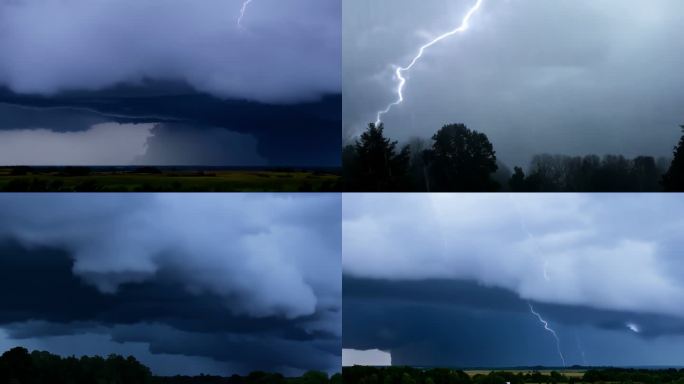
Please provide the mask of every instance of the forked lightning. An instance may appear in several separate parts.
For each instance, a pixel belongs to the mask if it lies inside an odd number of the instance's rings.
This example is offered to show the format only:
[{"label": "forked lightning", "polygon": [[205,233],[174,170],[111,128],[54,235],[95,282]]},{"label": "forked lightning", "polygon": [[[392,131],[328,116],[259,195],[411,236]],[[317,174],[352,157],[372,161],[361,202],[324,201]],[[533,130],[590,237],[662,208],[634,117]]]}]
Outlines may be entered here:
[{"label": "forked lightning", "polygon": [[549,326],[547,321],[543,319],[541,315],[535,311],[531,303],[528,303],[531,313],[538,318],[538,319],[543,325],[545,330],[552,334],[556,342],[558,353],[564,367],[566,366],[565,360],[560,347],[560,340],[555,331],[551,328]]},{"label": "forked lightning", "polygon": [[472,17],[481,7],[484,0],[477,0],[476,4],[469,10],[463,19],[461,25],[457,28],[443,34],[434,39],[421,47],[416,55],[407,66],[403,67],[396,66],[395,76],[398,81],[398,85],[396,89],[397,98],[396,101],[388,105],[384,110],[378,111],[375,124],[378,125],[381,123],[382,116],[386,114],[395,106],[401,104],[404,100],[403,90],[404,90],[407,81],[403,74],[412,69],[421,58],[427,49],[441,41],[459,33],[466,31],[469,27],[469,22]]},{"label": "forked lightning", "polygon": [[247,0],[245,1],[244,1],[242,6],[240,10],[240,14],[237,21],[237,26],[240,27],[242,26],[242,21],[244,17],[248,6],[253,0]]}]

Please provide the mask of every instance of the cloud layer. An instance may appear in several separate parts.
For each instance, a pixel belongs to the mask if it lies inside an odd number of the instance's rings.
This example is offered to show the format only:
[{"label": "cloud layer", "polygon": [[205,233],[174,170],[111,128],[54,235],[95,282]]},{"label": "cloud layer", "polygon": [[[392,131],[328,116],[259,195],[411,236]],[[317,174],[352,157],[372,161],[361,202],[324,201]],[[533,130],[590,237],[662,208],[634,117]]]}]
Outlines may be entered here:
[{"label": "cloud layer", "polygon": [[506,288],[524,299],[552,304],[577,305],[600,309],[684,317],[680,303],[684,298],[684,286],[681,281],[684,266],[677,254],[682,245],[681,235],[683,204],[676,196],[641,196],[627,195],[349,195],[344,197],[343,228],[343,265],[345,273],[356,277],[397,280],[456,279],[476,281],[484,286]]},{"label": "cloud layer", "polygon": [[339,0],[262,0],[251,3],[241,29],[236,24],[242,2],[238,0],[211,0],[199,2],[187,0],[161,1],[56,0],[34,1],[19,0],[0,2],[0,50],[4,53],[0,65],[0,83],[19,93],[36,93],[50,95],[69,90],[98,90],[121,83],[136,83],[146,79],[169,79],[187,82],[198,90],[224,98],[244,99],[272,103],[289,103],[316,99],[325,94],[338,93],[340,88],[341,9]]},{"label": "cloud layer", "polygon": [[[413,136],[428,138],[446,122],[460,122],[488,135],[493,142],[500,158],[509,165],[528,165],[531,155],[545,152],[569,154],[618,153],[630,156],[638,155],[669,156],[680,132],[678,127],[684,120],[680,107],[684,101],[683,83],[684,45],[677,37],[684,5],[678,0],[660,0],[630,3],[627,7],[622,1],[524,0],[520,1],[485,1],[481,10],[472,20],[470,30],[432,47],[409,74],[405,93],[405,103],[385,117],[388,134],[403,141]],[[474,0],[428,0],[419,2],[390,0],[366,1],[344,0],[343,52],[344,130],[349,138],[375,119],[375,112],[395,99],[392,65],[406,65],[422,44],[457,25]]]},{"label": "cloud layer", "polygon": [[[122,343],[146,343],[151,353],[204,357],[223,363],[224,373],[262,369],[296,372],[309,369],[336,370],[339,365],[341,325],[340,230],[340,200],[339,196],[234,194],[230,195],[39,195],[10,195],[1,196],[0,223],[0,240],[5,287],[1,290],[4,304],[0,316],[0,325],[12,339],[44,340],[58,336],[73,337],[78,334],[109,335],[111,340]],[[9,294],[11,286],[27,278],[37,282],[19,294]],[[68,296],[74,305],[66,308],[60,303]],[[167,372],[170,367],[152,367]]]}]

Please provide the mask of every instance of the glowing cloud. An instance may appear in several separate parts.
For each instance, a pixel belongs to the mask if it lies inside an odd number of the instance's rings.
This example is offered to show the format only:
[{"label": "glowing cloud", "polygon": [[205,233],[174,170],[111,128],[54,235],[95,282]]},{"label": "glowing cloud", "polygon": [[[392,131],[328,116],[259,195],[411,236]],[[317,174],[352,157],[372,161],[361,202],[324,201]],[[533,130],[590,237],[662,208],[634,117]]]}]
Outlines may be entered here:
[{"label": "glowing cloud", "polygon": [[641,329],[638,324],[632,323],[633,322],[629,322],[625,324],[628,329],[635,333],[640,333],[641,331]]}]

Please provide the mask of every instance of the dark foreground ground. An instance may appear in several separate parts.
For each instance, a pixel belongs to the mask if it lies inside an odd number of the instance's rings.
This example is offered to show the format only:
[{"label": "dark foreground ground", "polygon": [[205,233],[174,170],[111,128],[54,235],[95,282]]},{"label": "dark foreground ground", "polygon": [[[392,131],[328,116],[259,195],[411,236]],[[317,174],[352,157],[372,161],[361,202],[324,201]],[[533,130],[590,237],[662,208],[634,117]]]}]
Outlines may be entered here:
[{"label": "dark foreground ground", "polygon": [[210,168],[143,167],[0,167],[0,191],[9,192],[336,192],[341,190],[341,182],[340,171],[333,169],[304,170],[296,169],[232,169]]},{"label": "dark foreground ground", "polygon": [[259,372],[253,372],[245,376],[235,375],[228,377],[202,375],[198,376],[178,376],[168,377],[154,376],[149,368],[139,362],[133,356],[125,357],[113,354],[106,357],[95,356],[69,357],[63,357],[43,351],[37,351],[29,352],[26,348],[17,347],[3,353],[0,357],[0,383],[6,384],[342,384],[340,373],[330,376],[324,372],[310,371],[299,377],[286,377],[279,373]]},{"label": "dark foreground ground", "polygon": [[508,383],[515,384],[590,383],[594,384],[605,383],[617,384],[628,383],[652,384],[669,383],[684,384],[684,369],[635,369],[574,366],[568,369],[526,368],[503,370],[458,370],[446,368],[438,368],[424,369],[409,367],[388,367],[384,368],[355,366],[343,368],[343,380],[345,384],[504,384]]}]

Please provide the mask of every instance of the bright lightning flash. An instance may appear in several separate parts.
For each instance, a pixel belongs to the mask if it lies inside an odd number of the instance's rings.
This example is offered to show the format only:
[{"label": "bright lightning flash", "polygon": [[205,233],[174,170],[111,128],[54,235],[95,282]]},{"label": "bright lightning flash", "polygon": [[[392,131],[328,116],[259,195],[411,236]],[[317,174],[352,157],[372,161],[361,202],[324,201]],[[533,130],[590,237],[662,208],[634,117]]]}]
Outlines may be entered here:
[{"label": "bright lightning flash", "polygon": [[397,97],[396,101],[388,105],[384,110],[378,111],[376,119],[376,126],[381,123],[382,116],[388,113],[395,106],[401,104],[404,100],[403,91],[407,81],[403,74],[412,69],[421,58],[427,49],[445,39],[462,32],[466,31],[469,27],[469,22],[472,17],[481,7],[484,0],[477,0],[476,4],[470,9],[463,19],[461,25],[457,28],[441,35],[419,48],[418,53],[406,67],[396,67],[395,74],[398,84],[396,91]]},{"label": "bright lightning flash", "polygon": [[557,349],[561,360],[564,367],[566,366],[565,360],[560,347],[560,340],[555,331],[549,327],[548,322],[542,318],[540,314],[535,311],[531,303],[528,303],[531,313],[538,318],[538,319],[543,325],[545,330],[552,334],[556,342]]},{"label": "bright lightning flash", "polygon": [[242,21],[244,17],[248,6],[253,0],[247,0],[245,1],[244,1],[242,6],[240,10],[240,14],[237,21],[237,26],[240,27],[242,26]]}]

